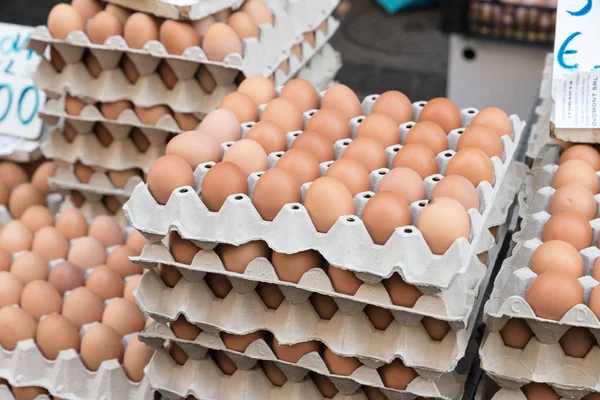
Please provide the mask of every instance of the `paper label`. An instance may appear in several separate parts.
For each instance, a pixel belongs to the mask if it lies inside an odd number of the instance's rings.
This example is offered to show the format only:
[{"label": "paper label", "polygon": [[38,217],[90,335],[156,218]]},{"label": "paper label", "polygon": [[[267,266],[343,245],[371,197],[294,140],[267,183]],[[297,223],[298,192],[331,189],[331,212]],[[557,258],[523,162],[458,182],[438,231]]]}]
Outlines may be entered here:
[{"label": "paper label", "polygon": [[600,0],[558,0],[556,34],[554,52],[552,95],[554,103],[554,123],[557,128],[580,128],[587,129],[598,128],[598,86],[600,78],[600,53],[597,48],[597,44],[600,37]]},{"label": "paper label", "polygon": [[40,61],[40,57],[32,50],[26,48],[33,27],[23,26],[4,23],[0,23],[0,134],[14,136],[31,140],[38,139],[41,133],[42,123],[37,114],[39,109],[45,102],[45,95],[34,86],[32,76]]}]

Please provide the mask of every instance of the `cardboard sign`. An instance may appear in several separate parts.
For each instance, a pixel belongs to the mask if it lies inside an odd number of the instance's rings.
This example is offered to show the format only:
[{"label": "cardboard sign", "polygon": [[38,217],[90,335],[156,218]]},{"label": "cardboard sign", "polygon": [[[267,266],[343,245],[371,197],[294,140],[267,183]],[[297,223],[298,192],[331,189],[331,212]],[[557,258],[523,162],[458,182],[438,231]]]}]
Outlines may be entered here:
[{"label": "cardboard sign", "polygon": [[[0,23],[0,135],[6,135],[14,137],[15,141],[22,139],[33,140],[38,139],[41,133],[42,122],[38,117],[38,111],[45,101],[45,95],[35,87],[31,78],[39,63],[40,57],[32,50],[27,49],[27,44],[33,28],[29,27],[10,24]],[[9,145],[10,138],[2,137],[2,145]]]}]

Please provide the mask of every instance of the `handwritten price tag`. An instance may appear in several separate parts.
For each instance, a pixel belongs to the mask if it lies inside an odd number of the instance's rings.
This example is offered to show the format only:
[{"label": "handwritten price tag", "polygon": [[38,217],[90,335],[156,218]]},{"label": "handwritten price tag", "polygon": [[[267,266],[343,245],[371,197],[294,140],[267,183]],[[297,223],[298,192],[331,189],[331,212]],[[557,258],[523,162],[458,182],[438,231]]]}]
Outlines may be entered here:
[{"label": "handwritten price tag", "polygon": [[0,23],[0,134],[8,135],[30,140],[38,139],[41,133],[42,122],[37,115],[39,107],[45,103],[45,95],[35,88],[31,78],[41,58],[26,47],[33,28],[29,27],[10,24]]}]

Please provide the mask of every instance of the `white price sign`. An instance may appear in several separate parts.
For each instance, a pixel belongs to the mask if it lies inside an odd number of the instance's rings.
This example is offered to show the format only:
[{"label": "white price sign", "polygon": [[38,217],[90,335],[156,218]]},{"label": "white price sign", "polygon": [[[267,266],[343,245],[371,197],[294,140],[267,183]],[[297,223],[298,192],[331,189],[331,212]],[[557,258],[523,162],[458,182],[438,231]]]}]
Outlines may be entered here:
[{"label": "white price sign", "polygon": [[38,139],[41,133],[42,121],[37,117],[38,109],[45,103],[45,95],[35,87],[32,81],[32,76],[40,61],[40,57],[32,50],[27,49],[27,44],[33,28],[0,22],[0,134],[31,140]]}]

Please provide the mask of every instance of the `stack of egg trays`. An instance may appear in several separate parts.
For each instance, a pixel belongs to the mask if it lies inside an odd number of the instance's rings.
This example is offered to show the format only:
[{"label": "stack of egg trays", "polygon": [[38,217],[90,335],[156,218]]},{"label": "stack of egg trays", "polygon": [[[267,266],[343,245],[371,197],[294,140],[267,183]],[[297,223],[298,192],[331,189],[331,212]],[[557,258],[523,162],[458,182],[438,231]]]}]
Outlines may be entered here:
[{"label": "stack of egg trays", "polygon": [[[532,381],[546,383],[552,386],[559,395],[569,398],[579,398],[590,392],[600,392],[599,349],[596,345],[584,359],[566,357],[558,341],[569,328],[576,326],[590,329],[596,340],[600,340],[600,322],[586,304],[592,290],[599,284],[590,275],[596,260],[600,255],[600,250],[595,245],[579,251],[584,262],[585,276],[579,279],[584,291],[584,303],[574,307],[559,321],[550,321],[537,317],[524,298],[530,284],[537,276],[529,267],[531,256],[537,247],[542,244],[541,233],[544,225],[550,217],[548,210],[549,201],[556,190],[551,187],[553,174],[557,170],[560,153],[563,149],[557,145],[546,145],[539,154],[526,181],[525,192],[520,198],[525,207],[521,209],[522,229],[513,236],[516,246],[511,256],[505,260],[497,277],[491,297],[486,305],[484,318],[487,328],[486,336],[480,351],[482,367],[503,389],[509,389],[507,396],[517,396],[518,388]],[[499,332],[510,318],[525,318],[535,335],[523,350],[510,348],[504,345]],[[600,218],[590,221],[593,231],[593,244],[597,243],[600,233]],[[496,396],[499,400],[507,398],[499,392]],[[600,205],[600,195],[595,197]]]},{"label": "stack of egg trays", "polygon": [[[282,85],[299,71],[328,41],[340,24],[331,15],[340,0],[270,0],[268,5],[275,12],[273,24],[260,24],[258,38],[247,38],[242,40],[242,55],[233,52],[219,62],[209,60],[201,48],[196,46],[186,49],[182,55],[169,54],[162,43],[150,40],[142,49],[131,49],[121,35],[108,38],[104,44],[93,44],[83,31],[72,32],[63,40],[53,38],[46,26],[38,26],[31,35],[29,46],[41,55],[51,45],[62,57],[67,65],[61,74],[57,74],[48,62],[43,62],[35,77],[37,84],[51,93],[61,93],[61,86],[68,86],[72,95],[79,97],[91,97],[105,101],[128,99],[141,106],[165,104],[165,99],[169,99],[171,107],[180,112],[211,112],[218,104],[217,94],[207,97],[194,78],[199,66],[204,64],[220,87],[233,84],[240,71],[246,76],[262,75],[269,76],[275,74],[275,85]],[[104,71],[94,84],[87,84],[90,78],[81,64],[81,59],[87,49],[95,56]],[[155,71],[163,60],[171,67],[179,82],[172,91],[166,91]],[[123,55],[129,58],[141,76],[136,85],[131,85],[117,68]],[[315,31],[315,48],[303,41],[303,33]],[[302,61],[291,53],[292,46],[302,42]],[[287,74],[275,72],[281,63],[289,58],[289,69]],[[317,28],[325,21],[327,29],[325,34]],[[123,84],[106,86],[106,82],[114,83],[114,79]]]},{"label": "stack of egg trays", "polygon": [[[4,384],[0,384],[0,399],[7,400],[15,400],[15,398],[12,393],[11,388]],[[36,396],[33,400],[51,400],[49,396],[47,395],[38,395],[40,396]]]},{"label": "stack of egg trays", "polygon": [[[13,352],[0,347],[0,378],[6,379],[13,386],[32,386],[43,387],[53,395],[58,396],[66,400],[94,400],[99,399],[146,400],[154,399],[154,393],[146,376],[141,382],[133,382],[128,379],[121,364],[116,360],[110,360],[103,362],[97,371],[91,371],[86,368],[77,352],[71,349],[61,351],[56,360],[50,360],[45,358],[32,338],[18,342]],[[138,334],[134,333],[123,337],[123,349]],[[63,259],[50,260],[48,265],[49,271],[64,260]],[[95,323],[83,325],[80,331],[81,336]],[[5,209],[0,205],[0,219],[5,219]],[[24,252],[19,252],[12,255],[13,261]],[[123,230],[127,238],[132,229],[128,228]],[[106,251],[108,256],[115,247],[109,247]],[[86,281],[92,270],[86,271]],[[105,305],[109,304],[113,299],[106,299]],[[62,300],[70,293],[66,292]]]},{"label": "stack of egg trays", "polygon": [[[386,246],[364,246],[370,239],[359,217],[341,217],[327,235],[316,233],[303,206],[294,204],[284,208],[272,223],[262,221],[246,195],[231,196],[218,213],[208,212],[192,188],[176,189],[165,206],[158,205],[143,183],[137,186],[124,210],[132,225],[151,241],[135,261],[150,269],[144,276],[136,294],[140,306],[158,322],[147,331],[146,338],[158,348],[164,340],[174,340],[165,324],[183,313],[189,321],[201,327],[208,337],[200,335],[196,342],[179,344],[194,357],[198,357],[197,349],[224,347],[216,335],[221,330],[241,334],[260,329],[274,330],[281,343],[293,343],[318,336],[340,354],[359,357],[366,365],[350,377],[333,377],[334,382],[342,393],[354,392],[360,383],[383,387],[381,381],[374,369],[400,355],[406,365],[415,368],[422,377],[410,384],[407,392],[383,389],[390,398],[411,398],[415,395],[456,399],[463,388],[453,370],[467,349],[477,304],[481,301],[480,288],[490,277],[475,255],[491,249],[494,241],[487,229],[494,201],[500,193],[523,128],[523,123],[513,115],[513,138],[503,137],[504,161],[495,158],[496,186],[483,183],[478,187],[482,211],[470,210],[471,240],[459,239],[444,256],[433,255],[415,226],[397,230]],[[252,260],[243,275],[226,272],[213,250],[217,243],[241,244],[258,238],[264,240],[276,251],[290,253],[316,248],[330,262],[357,272],[360,279],[372,285],[364,285],[354,297],[337,294],[322,271],[308,271],[298,285],[280,281],[270,263],[263,259]],[[415,285],[425,294],[412,309],[393,306],[380,280],[398,271],[407,282]],[[367,303],[393,310],[397,322],[394,334],[386,334],[389,345],[380,345],[386,338],[366,329],[364,318],[357,315]],[[174,262],[162,241],[173,228],[203,249],[189,266]],[[275,313],[281,316],[276,318],[265,312],[254,290],[258,282],[277,283],[288,302]],[[333,316],[336,321],[318,322],[307,299],[313,291],[334,297],[339,308],[350,314]],[[418,324],[426,315],[448,321],[454,331],[436,346]],[[206,272],[227,275],[235,289],[224,301],[216,300],[203,281]],[[167,289],[153,270],[159,262],[176,266],[185,277],[173,289]],[[240,369],[264,356],[265,342],[257,341],[260,351],[247,350],[245,354],[233,354],[233,360],[241,360]],[[305,374],[312,369],[329,375],[319,355],[305,365],[288,366],[283,369],[298,368]],[[173,366],[158,352],[149,369],[166,370]],[[449,150],[437,156],[442,173],[454,151]],[[387,168],[371,173],[372,187],[375,191]],[[478,110],[471,108],[462,111],[464,126],[468,125]],[[213,163],[199,165],[195,172],[198,188],[208,166]],[[419,201],[410,205],[414,223],[425,202]],[[377,96],[373,95],[363,100],[363,111],[367,116]],[[360,213],[368,197],[366,192],[356,195],[355,203]],[[336,142],[336,158],[340,157],[351,139]],[[435,175],[424,180],[429,194],[441,176]],[[450,147],[455,149],[459,134],[458,130],[449,134]],[[401,143],[413,121],[399,126]],[[352,137],[363,118],[358,117],[350,121]],[[418,114],[426,102],[413,103],[414,119],[418,120]],[[400,145],[389,147],[390,164]],[[250,193],[258,178],[258,173],[249,177]],[[292,242],[285,233],[291,225],[296,234]],[[277,152],[268,156],[271,167],[278,159]],[[162,388],[184,396],[187,389],[182,392],[172,387]],[[253,123],[242,124],[242,134],[247,133]],[[300,132],[289,132],[289,145]],[[344,342],[340,341],[339,326],[344,326]],[[323,174],[332,162],[321,164]],[[306,123],[313,112],[309,111],[303,115]],[[319,329],[330,334],[324,339]],[[512,191],[512,199],[518,185]]]}]

